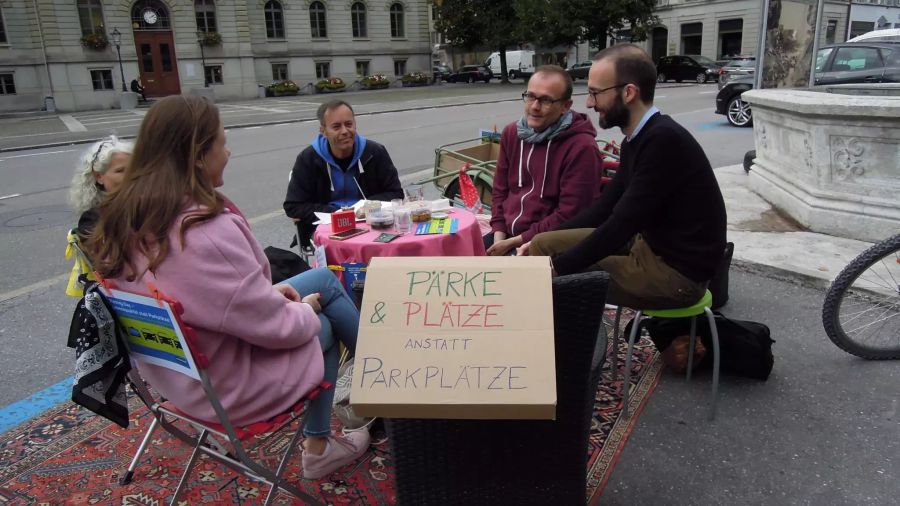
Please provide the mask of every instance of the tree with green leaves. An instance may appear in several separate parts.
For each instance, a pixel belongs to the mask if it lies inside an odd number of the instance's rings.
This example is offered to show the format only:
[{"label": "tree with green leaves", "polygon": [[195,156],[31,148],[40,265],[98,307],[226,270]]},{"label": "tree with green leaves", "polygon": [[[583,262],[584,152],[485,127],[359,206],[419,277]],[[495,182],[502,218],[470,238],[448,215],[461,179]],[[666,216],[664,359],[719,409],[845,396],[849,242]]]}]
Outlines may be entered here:
[{"label": "tree with green leaves", "polygon": [[450,43],[468,49],[473,49],[478,46],[486,46],[500,52],[501,80],[508,83],[508,77],[505,50],[511,46],[515,47],[519,43],[520,25],[513,2],[490,0],[435,0],[435,4],[438,8],[438,18],[436,22],[436,29],[444,34]]}]

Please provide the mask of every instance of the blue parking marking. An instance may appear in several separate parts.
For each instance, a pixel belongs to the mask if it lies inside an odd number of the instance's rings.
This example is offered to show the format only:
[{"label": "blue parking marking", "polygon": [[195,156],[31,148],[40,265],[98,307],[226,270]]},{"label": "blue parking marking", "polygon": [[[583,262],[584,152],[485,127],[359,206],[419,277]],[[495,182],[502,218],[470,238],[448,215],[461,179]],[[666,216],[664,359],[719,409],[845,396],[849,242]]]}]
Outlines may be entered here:
[{"label": "blue parking marking", "polygon": [[73,377],[69,377],[45,389],[35,393],[25,399],[20,400],[0,409],[0,433],[3,433],[25,421],[31,419],[49,409],[71,399],[72,386],[74,381]]}]

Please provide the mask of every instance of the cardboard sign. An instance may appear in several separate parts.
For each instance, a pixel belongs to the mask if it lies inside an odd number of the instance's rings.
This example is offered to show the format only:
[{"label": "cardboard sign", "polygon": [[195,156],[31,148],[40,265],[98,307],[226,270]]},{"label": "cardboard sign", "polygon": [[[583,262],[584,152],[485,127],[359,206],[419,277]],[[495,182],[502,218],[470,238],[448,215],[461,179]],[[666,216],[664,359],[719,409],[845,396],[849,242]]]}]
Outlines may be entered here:
[{"label": "cardboard sign", "polygon": [[361,416],[479,419],[554,419],[556,407],[555,362],[550,265],[547,257],[375,257],[369,265],[361,313],[360,328],[355,357],[351,401],[354,411]]}]

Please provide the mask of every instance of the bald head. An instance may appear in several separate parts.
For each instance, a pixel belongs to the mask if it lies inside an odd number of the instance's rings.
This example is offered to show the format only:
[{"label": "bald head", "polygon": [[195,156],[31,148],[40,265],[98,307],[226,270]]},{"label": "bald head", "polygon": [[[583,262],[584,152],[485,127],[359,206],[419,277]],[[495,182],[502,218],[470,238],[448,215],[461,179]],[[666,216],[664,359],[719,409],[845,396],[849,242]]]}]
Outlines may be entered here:
[{"label": "bald head", "polygon": [[627,84],[633,84],[640,90],[640,100],[646,104],[652,104],[654,98],[657,75],[655,66],[649,55],[639,46],[632,44],[617,44],[599,52],[592,58],[595,63],[606,59],[611,62],[615,70],[615,77],[616,83]]}]

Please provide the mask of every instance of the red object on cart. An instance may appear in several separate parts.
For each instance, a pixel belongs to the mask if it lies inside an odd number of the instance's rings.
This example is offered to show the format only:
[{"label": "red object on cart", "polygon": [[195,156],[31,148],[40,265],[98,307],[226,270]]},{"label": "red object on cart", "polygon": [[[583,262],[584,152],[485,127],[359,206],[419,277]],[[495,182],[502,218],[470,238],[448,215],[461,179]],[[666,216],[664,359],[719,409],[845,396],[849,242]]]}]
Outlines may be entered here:
[{"label": "red object on cart", "polygon": [[466,171],[471,166],[467,162],[460,170],[459,180],[460,192],[461,197],[466,208],[476,214],[480,213],[483,209],[483,205],[478,194],[478,192],[473,182]]}]

